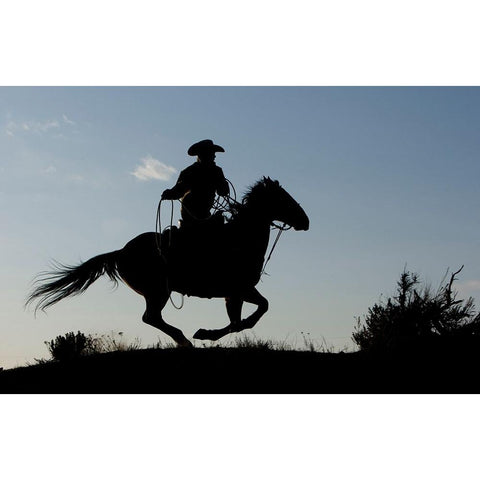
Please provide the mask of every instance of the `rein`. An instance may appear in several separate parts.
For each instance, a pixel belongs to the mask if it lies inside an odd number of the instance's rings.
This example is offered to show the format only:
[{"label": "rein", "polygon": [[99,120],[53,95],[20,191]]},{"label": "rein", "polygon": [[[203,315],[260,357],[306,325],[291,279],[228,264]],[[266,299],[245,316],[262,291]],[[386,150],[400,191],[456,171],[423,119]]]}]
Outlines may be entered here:
[{"label": "rein", "polygon": [[261,274],[262,275],[267,274],[265,275],[269,275],[265,272],[266,267],[272,256],[274,250],[279,240],[282,233],[292,228],[291,226],[287,227],[285,227],[286,223],[283,223],[283,225],[278,225],[273,222],[272,223],[272,230],[277,229],[278,229],[278,232],[273,244],[266,261],[265,262],[262,269]]}]

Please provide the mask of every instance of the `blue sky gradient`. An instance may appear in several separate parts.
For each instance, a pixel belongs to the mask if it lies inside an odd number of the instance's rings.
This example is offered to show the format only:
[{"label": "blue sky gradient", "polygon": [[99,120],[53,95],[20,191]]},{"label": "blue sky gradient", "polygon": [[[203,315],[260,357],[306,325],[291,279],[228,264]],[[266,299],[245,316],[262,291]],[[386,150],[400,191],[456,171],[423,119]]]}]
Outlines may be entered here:
[{"label": "blue sky gradient", "polygon": [[[353,345],[350,338],[357,316],[362,316],[381,294],[393,294],[396,280],[405,265],[436,287],[449,266],[452,270],[466,264],[457,286],[463,296],[480,294],[480,227],[474,216],[479,211],[480,91],[477,87],[279,87],[1,87],[0,92],[0,142],[1,259],[0,366],[9,367],[48,355],[43,341],[72,330],[93,333],[124,332],[127,338],[139,337],[146,346],[165,336],[140,321],[144,306],[142,298],[122,284],[115,293],[104,278],[82,295],[62,302],[34,318],[32,311],[22,308],[32,278],[46,268],[52,258],[69,265],[121,247],[139,233],[155,229],[155,212],[161,192],[176,181],[177,172],[168,179],[139,179],[133,172],[146,161],[180,171],[193,161],[185,152],[193,142],[209,137],[227,150],[216,159],[240,195],[264,174],[276,179],[299,201],[311,218],[310,231],[284,233],[258,289],[270,300],[270,310],[254,330],[255,335],[303,345],[303,334],[337,348]],[[190,336],[199,328],[218,328],[228,323],[223,301],[188,298],[181,312],[167,305],[164,318]],[[162,223],[168,223],[169,211],[163,211]]]}]

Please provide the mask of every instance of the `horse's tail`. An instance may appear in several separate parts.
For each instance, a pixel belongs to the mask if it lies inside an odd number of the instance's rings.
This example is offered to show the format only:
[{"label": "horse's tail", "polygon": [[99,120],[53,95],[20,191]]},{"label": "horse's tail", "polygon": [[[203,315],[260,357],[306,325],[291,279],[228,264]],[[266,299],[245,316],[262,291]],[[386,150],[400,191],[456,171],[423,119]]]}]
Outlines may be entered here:
[{"label": "horse's tail", "polygon": [[117,258],[119,250],[96,256],[83,263],[76,266],[66,266],[58,263],[54,265],[55,270],[50,272],[45,272],[40,274],[34,284],[39,285],[33,289],[26,301],[26,305],[38,300],[35,310],[44,310],[65,298],[83,293],[87,288],[101,276],[105,273],[117,285],[120,278],[117,267]]}]

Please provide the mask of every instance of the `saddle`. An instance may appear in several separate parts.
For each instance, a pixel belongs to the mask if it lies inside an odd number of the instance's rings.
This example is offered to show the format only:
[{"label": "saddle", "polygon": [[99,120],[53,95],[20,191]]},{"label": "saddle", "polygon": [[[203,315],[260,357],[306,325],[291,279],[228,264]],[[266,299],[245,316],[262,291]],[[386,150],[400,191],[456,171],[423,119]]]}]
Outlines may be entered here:
[{"label": "saddle", "polygon": [[178,255],[185,256],[190,256],[189,252],[193,255],[198,255],[199,252],[212,253],[223,243],[222,240],[225,236],[225,221],[220,211],[203,221],[188,222],[180,221],[180,227],[172,226],[166,229],[162,233],[162,249],[166,255],[178,257]]}]

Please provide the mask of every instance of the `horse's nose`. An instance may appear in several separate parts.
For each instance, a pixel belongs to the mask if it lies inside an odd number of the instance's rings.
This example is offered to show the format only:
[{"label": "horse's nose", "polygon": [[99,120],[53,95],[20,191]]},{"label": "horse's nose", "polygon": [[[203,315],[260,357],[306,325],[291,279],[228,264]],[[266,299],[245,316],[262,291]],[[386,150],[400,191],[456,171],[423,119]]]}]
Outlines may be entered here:
[{"label": "horse's nose", "polygon": [[302,220],[298,225],[293,228],[296,230],[302,230],[307,231],[309,228],[309,220],[308,216],[305,215],[305,216]]}]

